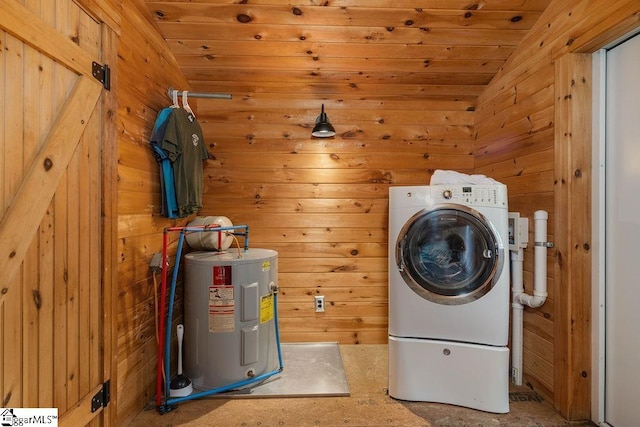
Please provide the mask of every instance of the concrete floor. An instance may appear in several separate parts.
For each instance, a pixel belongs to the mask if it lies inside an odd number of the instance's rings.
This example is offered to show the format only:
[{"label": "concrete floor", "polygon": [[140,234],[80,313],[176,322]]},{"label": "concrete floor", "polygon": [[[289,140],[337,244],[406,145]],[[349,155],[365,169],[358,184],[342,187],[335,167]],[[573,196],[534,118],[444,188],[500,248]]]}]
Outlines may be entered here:
[{"label": "concrete floor", "polygon": [[516,426],[548,427],[557,426],[594,426],[591,422],[569,423],[557,414],[551,405],[526,387],[512,387],[510,395],[510,412],[506,414],[493,414],[455,406],[423,402],[407,402],[395,400],[387,395],[387,345],[345,345],[340,348],[351,395],[346,397],[240,398],[207,398],[184,402],[171,411],[162,415],[152,406],[138,414],[129,426],[271,426],[292,427],[315,426]]}]

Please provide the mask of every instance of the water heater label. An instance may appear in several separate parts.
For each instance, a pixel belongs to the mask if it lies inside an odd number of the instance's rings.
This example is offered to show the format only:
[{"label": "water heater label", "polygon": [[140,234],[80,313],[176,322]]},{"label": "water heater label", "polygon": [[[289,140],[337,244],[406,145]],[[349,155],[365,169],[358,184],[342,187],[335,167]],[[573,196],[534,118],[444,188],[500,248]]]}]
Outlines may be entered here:
[{"label": "water heater label", "polygon": [[209,288],[209,332],[218,333],[235,332],[235,304],[234,289],[231,283],[231,266],[214,266],[212,283]]},{"label": "water heater label", "polygon": [[265,323],[273,319],[274,313],[273,294],[267,294],[269,295],[262,296],[260,300],[260,323]]},{"label": "water heater label", "polygon": [[213,284],[221,286],[225,285],[230,286],[232,282],[231,279],[231,266],[213,266]]}]

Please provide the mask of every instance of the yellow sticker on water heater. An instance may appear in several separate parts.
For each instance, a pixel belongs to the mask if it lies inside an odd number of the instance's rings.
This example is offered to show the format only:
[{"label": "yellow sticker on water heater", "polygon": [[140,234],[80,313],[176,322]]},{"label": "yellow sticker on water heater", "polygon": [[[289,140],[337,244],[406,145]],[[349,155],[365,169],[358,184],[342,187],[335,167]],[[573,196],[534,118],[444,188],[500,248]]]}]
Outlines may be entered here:
[{"label": "yellow sticker on water heater", "polygon": [[260,302],[260,323],[265,323],[273,319],[274,313],[273,294],[267,294],[269,295],[262,296]]},{"label": "yellow sticker on water heater", "polygon": [[262,271],[265,272],[270,271],[271,263],[270,261],[263,261],[262,264]]}]

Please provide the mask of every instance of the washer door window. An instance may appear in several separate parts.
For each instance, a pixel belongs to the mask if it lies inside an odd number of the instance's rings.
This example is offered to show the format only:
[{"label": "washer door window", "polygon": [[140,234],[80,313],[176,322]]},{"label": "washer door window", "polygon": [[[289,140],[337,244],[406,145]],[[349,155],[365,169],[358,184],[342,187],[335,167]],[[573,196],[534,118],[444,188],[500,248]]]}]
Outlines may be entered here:
[{"label": "washer door window", "polygon": [[401,274],[408,285],[419,295],[438,304],[454,305],[469,303],[481,297],[490,291],[498,278],[496,276],[501,269],[503,258],[500,252],[500,243],[493,229],[488,222],[479,212],[461,205],[440,205],[430,210],[426,209],[413,216],[402,229],[398,238],[396,250],[396,261]]}]

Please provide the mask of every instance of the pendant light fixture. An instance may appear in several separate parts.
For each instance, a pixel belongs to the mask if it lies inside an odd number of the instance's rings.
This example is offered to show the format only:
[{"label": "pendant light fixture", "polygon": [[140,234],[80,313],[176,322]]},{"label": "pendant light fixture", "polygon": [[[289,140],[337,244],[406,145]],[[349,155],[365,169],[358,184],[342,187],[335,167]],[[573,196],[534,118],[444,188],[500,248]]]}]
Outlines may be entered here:
[{"label": "pendant light fixture", "polygon": [[317,118],[312,132],[312,136],[320,138],[326,138],[335,136],[336,133],[334,128],[329,121],[327,116],[324,110],[324,104],[322,104],[322,108],[321,113]]}]

